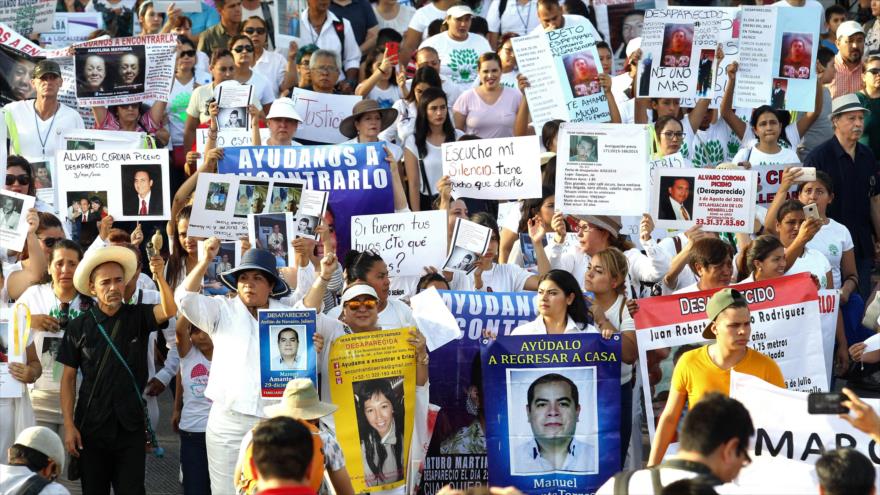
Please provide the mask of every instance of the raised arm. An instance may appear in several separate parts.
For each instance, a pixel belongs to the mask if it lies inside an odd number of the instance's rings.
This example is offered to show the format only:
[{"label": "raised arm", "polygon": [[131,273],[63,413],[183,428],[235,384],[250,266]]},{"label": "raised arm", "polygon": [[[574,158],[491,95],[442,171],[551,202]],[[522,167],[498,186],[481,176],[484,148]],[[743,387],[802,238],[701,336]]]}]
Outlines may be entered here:
[{"label": "raised arm", "polygon": [[323,298],[325,294],[327,285],[329,283],[336,268],[336,256],[331,252],[327,252],[321,260],[321,270],[320,275],[315,281],[303,300],[303,305],[307,308],[312,308],[320,311],[323,303]]},{"label": "raised arm", "polygon": [[612,78],[606,73],[602,73],[598,75],[598,79],[606,97],[610,115],[610,123],[620,123],[622,122],[618,107],[612,92]]},{"label": "raised arm", "polygon": [[177,307],[173,295],[173,291],[168,284],[165,278],[164,273],[165,262],[161,255],[150,257],[150,269],[159,287],[160,299],[160,304],[154,305],[153,310],[154,316],[158,324],[164,323],[177,314]]},{"label": "raised arm", "polygon": [[26,239],[28,258],[22,262],[23,269],[10,274],[7,279],[7,289],[9,298],[15,300],[19,298],[29,286],[38,284],[47,272],[48,266],[48,262],[36,233],[39,226],[39,217],[36,209],[31,208],[28,212],[26,218],[28,225],[28,233]]},{"label": "raised arm", "polygon": [[736,74],[738,69],[738,62],[732,62],[727,68],[727,75],[728,79],[720,106],[721,116],[739,139],[743,139],[746,129],[746,123],[739,118],[733,108],[733,96],[735,85]]}]

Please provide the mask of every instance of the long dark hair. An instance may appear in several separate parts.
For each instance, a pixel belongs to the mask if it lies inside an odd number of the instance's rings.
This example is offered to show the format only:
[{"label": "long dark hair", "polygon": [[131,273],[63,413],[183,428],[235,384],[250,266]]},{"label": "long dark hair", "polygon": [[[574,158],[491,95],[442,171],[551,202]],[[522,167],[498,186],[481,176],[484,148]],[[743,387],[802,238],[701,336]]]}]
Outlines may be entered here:
[{"label": "long dark hair", "polygon": [[[780,133],[777,139],[782,141],[790,147],[792,145],[787,136],[785,130],[790,122],[790,114],[787,112],[779,111],[768,105],[761,105],[753,110],[751,115],[749,124],[753,131],[755,130],[760,116],[766,113],[772,113],[778,120],[780,128]],[[754,134],[757,140],[757,133]]]},{"label": "long dark hair", "polygon": [[739,275],[739,281],[741,281],[754,272],[754,261],[764,261],[774,250],[784,247],[781,241],[775,236],[765,234],[756,238],[748,244],[738,260],[737,267]]},{"label": "long dark hair", "polygon": [[542,197],[529,199],[524,200],[521,209],[521,218],[516,232],[528,232],[528,221],[533,217],[539,213],[544,202],[550,197],[555,195],[555,189],[546,185],[542,185]]},{"label": "long dark hair", "polygon": [[[430,126],[427,115],[427,108],[430,103],[438,99],[443,99],[448,106],[447,95],[443,90],[437,87],[432,87],[423,91],[418,108],[415,125],[414,139],[419,152],[419,156],[423,157],[427,155],[427,138],[430,131]],[[450,110],[447,105],[446,119],[443,124],[443,132],[445,136],[444,142],[453,142],[456,140],[455,135],[455,129],[451,119]]]},{"label": "long dark hair", "polygon": [[558,269],[552,269],[545,274],[540,278],[539,283],[548,280],[552,281],[562,290],[566,297],[572,294],[575,295],[573,302],[568,306],[566,311],[568,316],[579,325],[585,326],[593,323],[593,319],[587,307],[583,292],[580,285],[575,277],[567,271]]},{"label": "long dark hair", "polygon": [[367,282],[367,275],[375,263],[383,261],[382,257],[377,253],[370,251],[365,251],[361,252],[353,249],[347,252],[343,260],[342,265],[345,275],[345,280],[346,284],[351,284],[357,281]]},{"label": "long dark hair", "polygon": [[185,261],[187,254],[180,240],[177,225],[180,220],[189,220],[192,212],[192,205],[187,205],[178,212],[177,217],[173,220],[173,235],[169,235],[169,241],[173,248],[170,253],[166,267],[166,277],[170,287],[174,288],[183,281],[180,275],[181,267],[185,266]]},{"label": "long dark hair", "polygon": [[419,84],[426,83],[435,88],[442,88],[442,81],[437,71],[433,67],[425,66],[417,70],[411,82],[410,89],[404,101],[411,102],[415,101],[415,87]]},{"label": "long dark hair", "polygon": [[7,158],[6,168],[15,167],[22,168],[29,179],[27,195],[34,196],[36,195],[36,188],[33,169],[29,161],[23,157],[18,155],[9,155]]},{"label": "long dark hair", "polygon": [[403,471],[403,438],[405,415],[403,399],[393,389],[391,383],[392,378],[382,378],[363,381],[354,384],[355,389],[356,411],[358,427],[368,467],[379,479],[384,481],[382,468],[387,458],[387,452],[377,431],[369,424],[364,409],[366,401],[379,394],[383,395],[392,404],[396,441],[393,447],[397,469],[401,472]]}]

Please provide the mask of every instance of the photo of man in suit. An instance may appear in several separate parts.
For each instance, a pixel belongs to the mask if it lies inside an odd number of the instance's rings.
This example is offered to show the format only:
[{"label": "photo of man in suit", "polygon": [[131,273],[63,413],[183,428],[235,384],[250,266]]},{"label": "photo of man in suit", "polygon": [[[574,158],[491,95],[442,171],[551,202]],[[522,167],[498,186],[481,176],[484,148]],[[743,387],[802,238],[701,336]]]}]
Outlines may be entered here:
[{"label": "photo of man in suit", "polygon": [[771,107],[775,109],[784,109],[785,105],[786,91],[786,85],[784,80],[778,79],[774,79],[773,87],[771,97]]},{"label": "photo of man in suit", "polygon": [[671,178],[672,182],[666,190],[666,194],[661,196],[658,211],[658,218],[664,220],[670,220],[689,221],[692,217],[691,212],[687,206],[691,190],[691,179],[683,177]]},{"label": "photo of man in suit", "polygon": [[152,166],[148,167],[140,167],[134,166],[134,172],[132,180],[130,184],[123,184],[123,214],[134,216],[153,216],[162,215],[163,209],[161,191],[158,187],[155,195],[153,192],[155,181],[153,175],[157,173]]}]

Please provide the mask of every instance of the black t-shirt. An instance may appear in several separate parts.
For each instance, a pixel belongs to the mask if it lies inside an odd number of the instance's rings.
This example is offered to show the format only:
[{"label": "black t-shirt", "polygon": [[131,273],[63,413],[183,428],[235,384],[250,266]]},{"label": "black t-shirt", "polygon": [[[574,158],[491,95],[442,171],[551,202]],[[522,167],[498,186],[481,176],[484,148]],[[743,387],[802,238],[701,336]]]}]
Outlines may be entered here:
[{"label": "black t-shirt", "polygon": [[[75,421],[83,435],[93,434],[99,436],[113,432],[116,421],[127,431],[143,430],[145,426],[141,394],[148,379],[147,354],[150,332],[158,329],[152,305],[146,304],[123,305],[114,316],[108,316],[96,307],[74,319],[68,324],[59,352],[57,361],[67,366],[80,369],[83,376],[75,411]],[[120,325],[113,343],[134,374],[138,387],[136,392],[130,375],[113,351],[109,351],[107,362],[97,383],[97,388],[86,413],[86,405],[96,383],[96,376],[108,344],[98,328],[98,324],[102,325],[108,337],[113,335],[113,328],[118,320]]]}]

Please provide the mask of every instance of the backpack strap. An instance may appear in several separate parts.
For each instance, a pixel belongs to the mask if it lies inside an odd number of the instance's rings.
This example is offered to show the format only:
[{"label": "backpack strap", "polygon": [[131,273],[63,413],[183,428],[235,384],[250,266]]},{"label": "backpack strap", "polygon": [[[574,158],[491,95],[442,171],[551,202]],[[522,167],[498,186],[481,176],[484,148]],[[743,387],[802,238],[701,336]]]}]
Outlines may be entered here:
[{"label": "backpack strap", "polygon": [[499,30],[498,34],[503,35],[500,22],[501,18],[506,10],[507,0],[499,0],[499,5],[498,9],[499,13]]},{"label": "backpack strap", "polygon": [[24,484],[22,484],[18,491],[16,491],[14,495],[38,495],[45,487],[52,482],[36,473],[34,473],[31,477],[26,480]]},{"label": "backpack strap", "polygon": [[344,75],[345,71],[344,67],[345,55],[345,39],[344,20],[337,20],[331,22],[334,30],[338,36],[341,48],[340,51],[340,60],[343,67],[340,67],[340,70]]},{"label": "backpack strap", "polygon": [[677,235],[676,235],[671,238],[675,247],[675,251],[677,255],[679,253],[682,251],[683,247],[681,238]]},{"label": "backpack strap", "polygon": [[[263,16],[263,18],[267,23],[269,27],[267,31],[268,38],[273,48],[277,49],[279,47],[275,44],[274,33],[274,22],[272,16],[272,1],[261,1],[261,9]],[[287,54],[287,51],[283,52]]]}]

